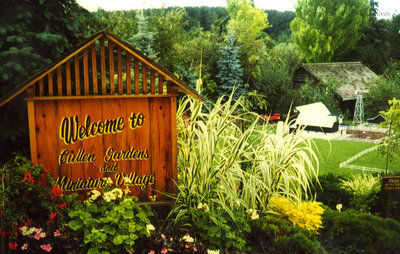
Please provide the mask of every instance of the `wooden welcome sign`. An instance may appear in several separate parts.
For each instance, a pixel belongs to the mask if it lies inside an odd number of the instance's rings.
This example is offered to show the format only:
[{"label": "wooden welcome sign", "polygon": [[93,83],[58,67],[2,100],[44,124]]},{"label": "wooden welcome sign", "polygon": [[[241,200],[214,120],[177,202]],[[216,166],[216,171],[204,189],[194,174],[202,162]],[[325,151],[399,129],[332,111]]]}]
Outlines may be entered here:
[{"label": "wooden welcome sign", "polygon": [[106,31],[102,31],[92,36],[70,51],[61,59],[16,88],[0,105],[0,107],[23,91],[27,89],[27,98],[30,141],[32,162],[48,169],[61,188],[66,191],[77,191],[103,188],[110,177],[115,186],[129,186],[133,194],[139,197],[141,201],[146,201],[158,190],[172,193],[176,191],[172,180],[176,180],[177,152],[176,102],[178,88],[202,101],[202,97],[178,79],[128,44]]}]

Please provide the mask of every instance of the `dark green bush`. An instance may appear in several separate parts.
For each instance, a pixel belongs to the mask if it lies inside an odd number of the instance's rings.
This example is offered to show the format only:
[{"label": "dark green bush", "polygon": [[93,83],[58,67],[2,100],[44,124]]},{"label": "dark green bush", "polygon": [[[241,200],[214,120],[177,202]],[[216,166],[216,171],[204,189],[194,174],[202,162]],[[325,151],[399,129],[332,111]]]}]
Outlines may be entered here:
[{"label": "dark green bush", "polygon": [[251,225],[252,231],[248,239],[248,243],[252,249],[252,253],[262,253],[285,254],[290,253],[294,254],[319,253],[327,253],[318,240],[316,234],[292,224],[289,220],[271,215],[263,217],[258,220],[252,221]]},{"label": "dark green bush", "polygon": [[400,248],[400,223],[392,219],[386,219],[372,215],[349,210],[341,212],[327,208],[323,216],[324,227],[320,233],[319,240],[329,253],[367,253],[374,254],[397,253]]},{"label": "dark green bush", "polygon": [[341,176],[337,176],[333,174],[329,173],[330,174],[323,175],[319,177],[319,181],[321,186],[321,189],[318,185],[314,179],[315,192],[317,201],[322,203],[326,205],[332,209],[336,209],[336,204],[342,204],[343,208],[349,207],[351,197],[350,193],[341,188],[340,184],[340,180],[345,178]]}]

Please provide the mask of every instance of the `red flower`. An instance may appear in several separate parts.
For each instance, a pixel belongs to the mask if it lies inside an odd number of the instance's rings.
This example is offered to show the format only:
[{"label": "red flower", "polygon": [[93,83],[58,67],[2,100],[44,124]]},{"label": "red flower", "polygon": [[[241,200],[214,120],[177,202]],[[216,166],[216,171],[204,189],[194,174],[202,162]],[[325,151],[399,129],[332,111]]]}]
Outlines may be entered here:
[{"label": "red flower", "polygon": [[57,214],[58,213],[53,213],[52,211],[50,215],[50,219],[52,222],[55,218]]},{"label": "red flower", "polygon": [[56,205],[60,208],[62,208],[66,207],[66,203],[64,201],[63,203]]},{"label": "red flower", "polygon": [[31,173],[31,171],[30,173],[29,171],[25,173],[24,177],[24,181],[32,184],[36,181],[35,180]]},{"label": "red flower", "polygon": [[62,195],[62,189],[56,186],[53,186],[51,191],[50,194],[52,200],[54,200],[54,198],[59,197]]},{"label": "red flower", "polygon": [[16,250],[18,245],[16,242],[14,243],[9,242],[8,245],[10,250]]}]

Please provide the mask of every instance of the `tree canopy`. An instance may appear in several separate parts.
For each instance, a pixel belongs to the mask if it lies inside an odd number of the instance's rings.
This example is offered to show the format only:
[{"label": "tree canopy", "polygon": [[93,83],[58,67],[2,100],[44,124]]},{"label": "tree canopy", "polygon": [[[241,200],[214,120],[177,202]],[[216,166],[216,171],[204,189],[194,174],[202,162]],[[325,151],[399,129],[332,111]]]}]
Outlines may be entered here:
[{"label": "tree canopy", "polygon": [[291,25],[294,41],[298,46],[302,52],[307,62],[329,62],[333,56],[338,56],[353,48],[361,37],[361,31],[368,24],[369,10],[369,5],[368,0],[298,0],[296,8],[296,18],[292,21]]}]

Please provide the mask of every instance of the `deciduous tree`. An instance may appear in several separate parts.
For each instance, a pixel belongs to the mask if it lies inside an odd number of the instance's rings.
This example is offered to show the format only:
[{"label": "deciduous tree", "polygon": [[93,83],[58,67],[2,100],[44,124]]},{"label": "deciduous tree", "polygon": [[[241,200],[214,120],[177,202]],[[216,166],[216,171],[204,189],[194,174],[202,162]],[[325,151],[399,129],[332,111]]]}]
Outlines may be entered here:
[{"label": "deciduous tree", "polygon": [[302,52],[307,62],[329,62],[333,56],[338,56],[353,48],[360,38],[362,29],[367,25],[369,13],[369,5],[368,0],[298,0],[296,8],[296,17],[291,24],[291,28],[294,40]]}]

